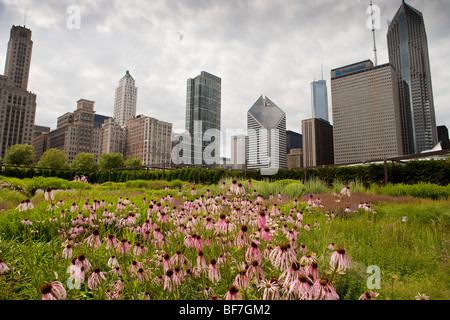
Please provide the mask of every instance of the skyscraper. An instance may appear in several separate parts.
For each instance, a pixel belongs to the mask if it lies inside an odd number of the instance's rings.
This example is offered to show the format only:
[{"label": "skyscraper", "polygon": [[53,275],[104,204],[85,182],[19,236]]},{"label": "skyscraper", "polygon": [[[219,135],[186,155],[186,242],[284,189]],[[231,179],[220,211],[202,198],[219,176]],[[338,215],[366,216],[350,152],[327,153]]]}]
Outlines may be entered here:
[{"label": "skyscraper", "polygon": [[213,157],[218,163],[220,160],[220,136],[218,135],[210,139],[204,139],[205,132],[212,129],[219,133],[221,128],[221,78],[203,71],[198,76],[187,80],[186,115],[185,130],[190,134],[191,138],[190,163],[197,165],[209,164],[203,158],[205,147],[213,143],[216,147],[209,156]]},{"label": "skyscraper", "polygon": [[398,84],[398,77],[390,64],[374,66],[371,60],[366,60],[354,64],[331,70],[331,85],[333,125],[334,154],[335,164],[342,164],[384,159],[388,157],[403,155],[402,132]]},{"label": "skyscraper", "polygon": [[327,88],[326,81],[322,79],[323,80],[313,81],[311,84],[311,94],[312,114],[312,118],[320,118],[324,120],[329,121],[328,112],[328,105]]},{"label": "skyscraper", "polygon": [[267,97],[261,96],[247,112],[247,132],[248,138],[247,169],[277,169],[287,168],[286,141],[286,114],[274,103]]},{"label": "skyscraper", "polygon": [[399,84],[401,107],[401,112],[404,141],[405,154],[419,153],[425,150],[432,149],[437,143],[437,134],[433,96],[427,39],[423,16],[421,12],[403,2],[391,22],[388,29],[387,38],[390,63],[399,75]]},{"label": "skyscraper", "polygon": [[11,30],[6,59],[5,70],[5,74],[0,76],[0,156],[4,157],[8,148],[16,144],[32,144],[36,109],[36,95],[27,90],[30,68],[32,47],[33,43],[31,39],[31,30],[21,26],[13,26]]},{"label": "skyscraper", "polygon": [[127,69],[126,73],[119,82],[119,85],[116,89],[115,95],[114,116],[115,121],[121,125],[124,126],[127,120],[136,116],[137,92],[137,88],[135,85],[135,81]]},{"label": "skyscraper", "polygon": [[302,120],[302,133],[303,147],[302,151],[303,161],[303,166],[308,167],[313,167],[323,165],[330,165],[334,163],[333,138],[333,126],[327,121],[321,118],[313,118]]}]

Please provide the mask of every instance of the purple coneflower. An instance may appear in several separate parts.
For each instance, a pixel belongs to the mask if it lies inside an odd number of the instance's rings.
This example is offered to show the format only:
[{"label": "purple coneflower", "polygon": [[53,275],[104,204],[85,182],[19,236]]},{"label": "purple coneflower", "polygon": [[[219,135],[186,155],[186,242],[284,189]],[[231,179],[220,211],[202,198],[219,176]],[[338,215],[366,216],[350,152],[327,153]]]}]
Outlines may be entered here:
[{"label": "purple coneflower", "polygon": [[255,260],[251,262],[251,264],[247,270],[247,275],[249,278],[258,279],[264,279],[265,275],[263,270],[260,265],[259,261]]},{"label": "purple coneflower", "polygon": [[262,257],[260,249],[258,248],[258,244],[254,241],[252,241],[246,252],[245,257],[247,261],[253,261],[255,260],[259,262],[262,262]]},{"label": "purple coneflower", "polygon": [[88,272],[91,268],[91,264],[87,258],[82,254],[75,258],[75,263],[78,267],[83,268],[84,272]]},{"label": "purple coneflower", "polygon": [[197,267],[199,271],[205,270],[207,267],[206,260],[204,256],[204,254],[202,250],[201,249],[198,253],[197,260]]},{"label": "purple coneflower", "polygon": [[62,253],[62,257],[65,259],[70,259],[72,258],[73,250],[71,245],[69,244],[67,244],[63,250]]},{"label": "purple coneflower", "polygon": [[128,253],[130,250],[130,244],[126,239],[122,239],[118,244],[117,246],[119,253],[124,254]]},{"label": "purple coneflower", "polygon": [[44,197],[46,201],[50,200],[54,200],[54,193],[52,189],[53,188],[48,187],[45,192],[44,195]]},{"label": "purple coneflower", "polygon": [[379,294],[371,291],[369,291],[371,290],[367,291],[360,296],[358,300],[372,300],[377,297],[378,297]]},{"label": "purple coneflower", "polygon": [[2,274],[8,271],[9,269],[7,265],[3,262],[2,258],[0,258],[0,274]]},{"label": "purple coneflower", "polygon": [[119,266],[119,263],[116,256],[114,255],[112,255],[108,260],[107,264],[111,269],[116,267]]},{"label": "purple coneflower", "polygon": [[241,300],[242,298],[241,294],[240,294],[239,290],[236,286],[232,285],[229,288],[228,292],[226,294],[225,299],[228,300]]},{"label": "purple coneflower", "polygon": [[430,300],[430,297],[425,294],[421,294],[419,292],[417,296],[415,296],[415,300]]},{"label": "purple coneflower", "polygon": [[98,229],[94,229],[93,232],[85,241],[88,247],[94,247],[97,249],[101,247],[101,242],[99,234],[100,234]]},{"label": "purple coneflower", "polygon": [[211,282],[215,283],[220,281],[221,277],[221,275],[219,267],[216,260],[215,259],[211,259],[208,269],[208,275]]},{"label": "purple coneflower", "polygon": [[175,271],[168,269],[164,277],[164,290],[169,290],[167,291],[171,292],[177,288],[180,284],[181,283],[180,280],[174,272]]},{"label": "purple coneflower", "polygon": [[237,288],[242,288],[240,289],[246,290],[250,283],[250,280],[248,276],[245,268],[242,268],[237,274],[235,279],[233,283]]},{"label": "purple coneflower", "polygon": [[299,277],[289,284],[289,293],[293,295],[301,300],[308,300],[312,298],[312,287],[311,289],[312,282],[306,275],[302,274]]},{"label": "purple coneflower", "polygon": [[258,290],[264,290],[262,299],[265,300],[279,300],[280,298],[279,289],[279,285],[277,284],[275,279],[271,279],[269,280],[263,279],[258,285]]},{"label": "purple coneflower", "polygon": [[335,270],[342,271],[351,267],[351,264],[350,259],[346,253],[345,249],[341,246],[336,249],[336,250],[331,256],[330,263],[331,267],[335,269]]},{"label": "purple coneflower", "polygon": [[101,284],[102,280],[105,280],[106,282],[106,278],[103,273],[99,267],[96,267],[89,277],[88,280],[88,288],[91,290],[96,290],[99,285]]},{"label": "purple coneflower", "polygon": [[285,269],[295,261],[295,256],[289,243],[287,243],[279,246],[272,250],[269,257],[273,265],[283,270]]},{"label": "purple coneflower", "polygon": [[43,283],[40,287],[40,291],[42,294],[42,300],[65,300],[66,298],[66,291],[64,287],[61,282],[57,281],[55,281],[50,283],[48,282]]},{"label": "purple coneflower", "polygon": [[324,276],[323,277],[315,281],[313,286],[312,289],[313,299],[322,300],[339,300],[339,297],[333,285],[329,281],[328,277]]},{"label": "purple coneflower", "polygon": [[107,238],[106,239],[106,248],[107,250],[116,248],[118,244],[117,241],[117,240],[113,234],[109,234]]}]

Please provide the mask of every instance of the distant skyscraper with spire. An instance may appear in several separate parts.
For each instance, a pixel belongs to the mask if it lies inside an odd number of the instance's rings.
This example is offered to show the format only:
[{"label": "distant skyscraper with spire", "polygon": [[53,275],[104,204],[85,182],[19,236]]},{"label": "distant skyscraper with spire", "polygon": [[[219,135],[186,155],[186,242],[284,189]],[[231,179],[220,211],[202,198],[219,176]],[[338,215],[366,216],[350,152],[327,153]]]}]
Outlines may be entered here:
[{"label": "distant skyscraper with spire", "polygon": [[135,81],[127,69],[126,73],[119,82],[119,85],[116,89],[115,94],[114,117],[115,121],[123,127],[128,119],[136,117],[137,92],[137,88],[135,85]]},{"label": "distant skyscraper with spire", "polygon": [[36,95],[28,91],[28,83],[30,70],[33,42],[31,39],[31,30],[21,26],[13,26],[10,35],[10,39],[8,45],[4,75],[0,75],[0,156],[4,157],[8,148],[16,144],[31,144],[33,138],[36,107]]},{"label": "distant skyscraper with spire", "polygon": [[329,121],[328,112],[328,107],[327,88],[326,81],[324,80],[322,74],[322,79],[317,81],[313,81],[311,84],[311,96],[312,114],[312,118],[320,118],[324,120]]},{"label": "distant skyscraper with spire", "polygon": [[437,143],[437,134],[429,58],[427,39],[423,16],[420,12],[403,1],[400,7],[389,25],[387,37],[389,56],[389,61],[399,76],[399,84],[403,133],[403,143],[406,154],[420,153],[425,150],[432,149]]}]

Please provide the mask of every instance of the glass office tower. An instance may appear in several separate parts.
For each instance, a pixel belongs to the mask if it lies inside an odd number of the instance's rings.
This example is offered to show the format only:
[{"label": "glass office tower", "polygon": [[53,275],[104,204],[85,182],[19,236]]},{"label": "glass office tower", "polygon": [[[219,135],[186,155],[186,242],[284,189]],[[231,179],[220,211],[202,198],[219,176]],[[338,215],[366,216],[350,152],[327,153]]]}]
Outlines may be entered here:
[{"label": "glass office tower", "polygon": [[210,165],[204,161],[203,155],[205,148],[212,143],[217,147],[211,152],[211,156],[217,160],[220,158],[220,136],[215,136],[210,139],[204,136],[208,130],[213,129],[220,131],[221,127],[221,78],[206,72],[202,71],[200,75],[192,79],[187,79],[186,115],[185,129],[191,135],[191,164],[200,165]]},{"label": "glass office tower", "polygon": [[387,37],[389,56],[389,61],[396,71],[399,77],[399,84],[403,133],[403,143],[406,154],[420,153],[425,150],[432,149],[437,143],[437,134],[431,77],[427,39],[423,16],[421,12],[403,2],[389,26]]}]

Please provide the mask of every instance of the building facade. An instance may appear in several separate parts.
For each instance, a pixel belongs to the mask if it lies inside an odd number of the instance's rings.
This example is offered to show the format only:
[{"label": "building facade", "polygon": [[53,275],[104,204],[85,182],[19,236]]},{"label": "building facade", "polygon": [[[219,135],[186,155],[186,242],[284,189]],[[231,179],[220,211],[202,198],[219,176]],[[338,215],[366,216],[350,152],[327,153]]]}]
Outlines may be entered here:
[{"label": "building facade", "polygon": [[404,155],[402,128],[397,74],[390,64],[374,66],[371,60],[366,60],[351,65],[332,70],[331,79],[334,150],[335,164],[341,164],[384,159],[388,157]]},{"label": "building facade", "polygon": [[404,146],[406,154],[416,154],[433,148],[437,143],[437,134],[431,76],[427,38],[423,16],[421,12],[403,2],[388,27],[387,40],[390,63],[399,75],[399,85],[402,113],[402,125],[405,137]]},{"label": "building facade", "polygon": [[75,157],[78,153],[89,153],[94,154],[97,162],[101,154],[101,140],[102,128],[94,128],[94,117],[95,113],[94,106],[95,102],[87,99],[81,99],[77,101],[77,109],[73,112],[66,113],[58,118],[57,123],[57,128],[49,133],[49,148],[56,148],[65,151],[69,164],[73,161]]},{"label": "building facade", "polygon": [[185,131],[191,135],[190,160],[188,164],[201,165],[209,165],[203,158],[204,152],[206,147],[211,144],[213,139],[204,139],[205,132],[209,130],[216,132],[214,143],[215,147],[210,156],[218,161],[215,162],[220,163],[220,141],[221,119],[221,78],[203,71],[198,76],[187,80],[186,111]]},{"label": "building facade", "polygon": [[108,153],[120,153],[124,155],[126,154],[126,143],[127,131],[125,126],[122,126],[111,118],[106,119],[102,126],[101,135],[101,154]]},{"label": "building facade", "polygon": [[245,169],[247,156],[247,136],[245,135],[237,135],[231,137],[231,156],[229,161],[231,168],[232,169],[237,170],[241,170]]},{"label": "building facade", "polygon": [[136,116],[137,94],[137,88],[135,85],[135,81],[127,69],[126,73],[119,82],[119,86],[116,88],[115,94],[114,117],[115,121],[121,125],[124,126],[127,120]]},{"label": "building facade", "polygon": [[333,135],[333,126],[327,121],[320,118],[312,118],[308,119],[302,120],[303,160],[302,166],[307,167],[311,167],[334,164]]},{"label": "building facade", "polygon": [[261,96],[247,112],[247,133],[248,137],[247,164],[247,169],[282,169],[287,168],[286,141],[286,114],[274,103],[267,97]]},{"label": "building facade", "polygon": [[287,166],[289,170],[294,169],[302,168],[303,166],[303,150],[300,148],[292,148],[287,156]]},{"label": "building facade", "polygon": [[286,133],[286,138],[287,154],[289,154],[291,149],[301,149],[302,147],[302,134],[289,130],[287,130]]},{"label": "building facade", "polygon": [[136,157],[141,159],[142,164],[150,166],[152,165],[165,166],[169,167],[171,163],[172,137],[172,123],[164,122],[147,116],[139,115],[137,117],[127,120],[126,124],[127,132],[127,137],[126,158],[131,157]]},{"label": "building facade", "polygon": [[30,70],[31,58],[33,43],[31,39],[32,30],[19,26],[13,26],[11,30],[6,59],[5,70],[5,74],[0,77],[0,156],[4,157],[8,149],[15,144],[32,144],[34,129],[36,106],[36,95],[28,91],[28,82]]}]

